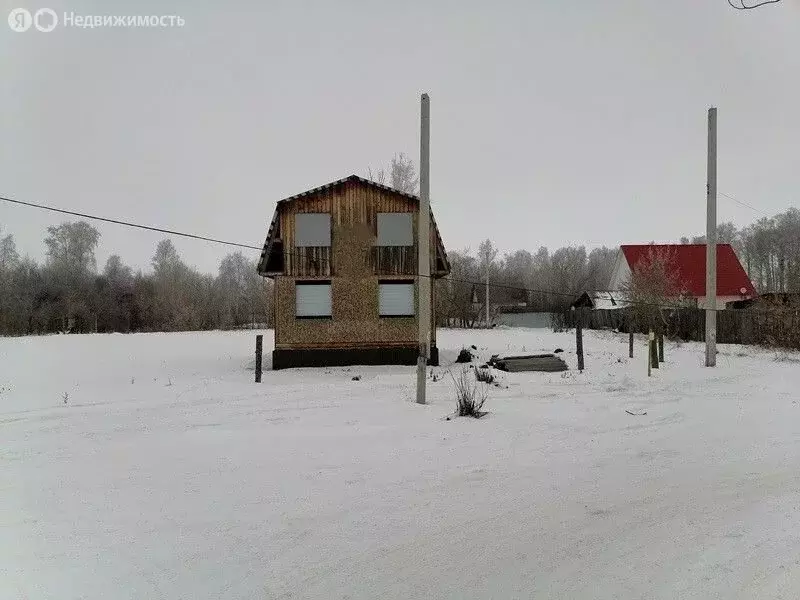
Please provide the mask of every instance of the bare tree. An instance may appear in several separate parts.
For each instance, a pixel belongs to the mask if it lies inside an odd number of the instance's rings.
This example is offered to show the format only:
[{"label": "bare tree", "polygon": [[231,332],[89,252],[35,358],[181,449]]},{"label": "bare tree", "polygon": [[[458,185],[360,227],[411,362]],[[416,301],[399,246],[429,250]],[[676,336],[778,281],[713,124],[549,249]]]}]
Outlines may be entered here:
[{"label": "bare tree", "polygon": [[485,324],[487,328],[491,326],[490,292],[489,287],[490,273],[498,253],[497,249],[487,237],[480,245],[478,249],[478,260],[485,277],[486,286],[485,289],[485,302],[484,306],[485,312]]},{"label": "bare tree", "polygon": [[382,185],[386,185],[387,176],[385,168],[381,168],[375,171],[373,171],[371,167],[368,167],[367,172],[367,178],[372,181],[373,181]]},{"label": "bare tree", "polygon": [[475,258],[468,248],[461,251],[452,251],[448,253],[451,271],[449,276],[436,281],[437,317],[443,325],[473,328],[479,316],[476,305],[473,301],[473,293],[476,287],[471,282],[477,280],[480,276],[479,269]]},{"label": "bare tree", "polygon": [[681,305],[685,289],[675,258],[674,249],[651,247],[632,267],[630,276],[622,288],[626,300],[630,303],[635,326],[644,331],[651,330],[663,332],[663,310]]}]

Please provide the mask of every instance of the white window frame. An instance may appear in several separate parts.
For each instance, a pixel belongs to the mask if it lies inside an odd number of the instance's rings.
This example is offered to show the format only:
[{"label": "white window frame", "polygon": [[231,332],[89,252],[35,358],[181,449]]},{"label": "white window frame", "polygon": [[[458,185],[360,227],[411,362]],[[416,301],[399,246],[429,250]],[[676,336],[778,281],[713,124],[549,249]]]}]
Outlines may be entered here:
[{"label": "white window frame", "polygon": [[330,213],[295,213],[294,233],[295,239],[294,243],[295,247],[331,247],[331,217]]},{"label": "white window frame", "polygon": [[[376,246],[396,246],[405,247],[414,245],[413,222],[414,213],[410,212],[379,212],[376,217],[377,225],[377,233]],[[407,226],[405,222],[407,218]],[[384,235],[382,239],[382,231]]]},{"label": "white window frame", "polygon": [[[412,318],[416,316],[416,308],[414,282],[407,280],[379,280],[378,291],[378,312],[380,318]],[[394,287],[406,289],[410,289],[411,294],[410,299],[410,312],[404,311],[389,311],[389,307],[385,307],[385,303],[386,299],[384,293],[384,288]]]},{"label": "white window frame", "polygon": [[[298,319],[332,319],[332,288],[331,281],[295,281],[295,317]],[[301,315],[300,304],[300,297],[302,288],[311,288],[313,287],[327,289],[328,293],[327,306],[327,311],[312,313],[304,311]]]}]

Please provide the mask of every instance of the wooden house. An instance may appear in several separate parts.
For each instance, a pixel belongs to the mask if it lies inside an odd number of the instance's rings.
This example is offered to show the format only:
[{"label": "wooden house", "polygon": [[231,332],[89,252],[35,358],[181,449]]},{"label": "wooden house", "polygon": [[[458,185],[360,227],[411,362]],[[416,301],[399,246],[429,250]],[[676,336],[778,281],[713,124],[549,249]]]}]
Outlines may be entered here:
[{"label": "wooden house", "polygon": [[[274,369],[291,367],[366,364],[416,364],[418,352],[417,289],[417,219],[420,198],[354,175],[278,201],[258,266],[258,274],[274,279],[274,301],[275,345],[272,364]],[[431,276],[437,278],[448,275],[450,268],[439,232],[431,213],[430,228]],[[431,337],[430,364],[438,365],[434,311],[431,309]]]}]

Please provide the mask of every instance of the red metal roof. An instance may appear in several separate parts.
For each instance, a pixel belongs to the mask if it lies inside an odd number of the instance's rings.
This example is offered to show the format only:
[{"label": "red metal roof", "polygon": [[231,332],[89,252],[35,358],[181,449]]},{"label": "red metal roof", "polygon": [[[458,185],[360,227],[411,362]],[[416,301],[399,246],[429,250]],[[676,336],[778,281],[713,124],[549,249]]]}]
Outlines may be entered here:
[{"label": "red metal roof", "polygon": [[[705,296],[706,262],[706,244],[669,244],[665,245],[652,244],[648,245],[622,245],[621,249],[632,272],[637,262],[651,250],[655,252],[666,252],[672,259],[674,266],[678,271],[681,282],[687,287],[686,292],[696,297]],[[757,293],[730,244],[717,244],[717,296],[753,296]]]}]

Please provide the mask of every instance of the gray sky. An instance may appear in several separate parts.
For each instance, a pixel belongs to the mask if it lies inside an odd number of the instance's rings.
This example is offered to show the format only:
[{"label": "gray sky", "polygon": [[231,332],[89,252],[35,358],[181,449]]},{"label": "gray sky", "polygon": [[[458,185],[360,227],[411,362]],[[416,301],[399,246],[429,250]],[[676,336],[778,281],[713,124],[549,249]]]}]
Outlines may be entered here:
[{"label": "gray sky", "polygon": [[[772,215],[798,203],[800,135],[800,0],[788,0],[752,11],[735,12],[724,0],[608,0],[371,2],[359,1],[220,2],[47,0],[0,0],[3,9],[0,24],[0,195],[248,243],[262,244],[276,200],[385,162],[401,150],[418,160],[419,94],[428,91],[432,107],[431,191],[435,213],[447,248],[460,249],[491,237],[503,251],[569,244],[601,245],[672,240],[704,230],[707,106],[719,106],[719,189]],[[10,8],[43,6],[80,15],[180,14],[184,28],[57,28],[52,32],[13,32],[5,23]],[[20,252],[42,259],[44,228],[65,219],[0,202],[0,227],[14,235]],[[97,263],[118,252],[129,265],[147,268],[160,235],[96,223],[102,235]],[[184,261],[210,273],[230,249],[194,241],[174,239]],[[718,218],[744,225],[764,215],[721,198]]]}]

